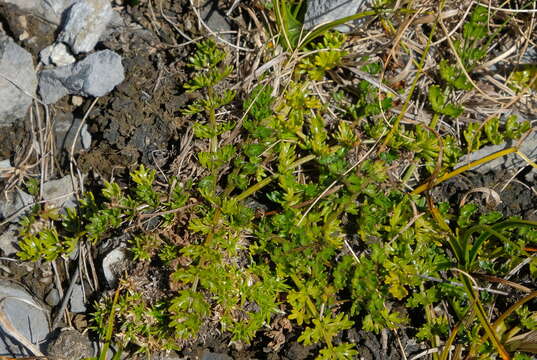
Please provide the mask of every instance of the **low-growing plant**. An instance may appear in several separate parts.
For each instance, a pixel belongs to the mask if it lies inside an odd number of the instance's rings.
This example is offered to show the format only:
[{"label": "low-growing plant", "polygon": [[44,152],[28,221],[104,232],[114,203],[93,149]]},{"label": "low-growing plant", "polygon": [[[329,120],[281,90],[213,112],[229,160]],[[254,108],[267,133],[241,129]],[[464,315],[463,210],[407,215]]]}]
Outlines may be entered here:
[{"label": "low-growing plant", "polygon": [[[125,233],[134,264],[158,268],[165,280],[158,296],[148,297],[141,275],[124,278],[113,296],[104,297],[94,306],[93,328],[109,345],[113,342],[122,349],[148,353],[161,350],[178,350],[214,333],[225,334],[232,343],[251,344],[259,334],[277,325],[275,318],[289,318],[298,341],[314,347],[318,359],[352,359],[358,354],[349,332],[358,328],[376,333],[409,325],[416,326],[417,338],[437,347],[447,345],[433,358],[446,360],[452,344],[464,346],[470,356],[499,354],[507,360],[509,350],[526,350],[527,339],[514,336],[521,331],[535,331],[535,314],[520,304],[493,323],[485,311],[494,302],[493,295],[476,286],[479,276],[505,276],[528,256],[528,248],[537,242],[534,230],[536,223],[481,210],[475,203],[456,208],[421,194],[430,187],[465,170],[445,174],[463,152],[453,137],[438,136],[432,126],[403,126],[398,119],[390,118],[391,130],[383,118],[393,105],[392,97],[363,80],[334,94],[327,104],[310,86],[345,64],[345,36],[325,31],[322,39],[307,37],[307,43],[288,28],[285,40],[290,50],[300,48],[313,51],[300,60],[290,82],[277,93],[269,84],[258,85],[243,97],[225,86],[233,70],[225,53],[211,40],[201,41],[189,61],[192,79],[183,85],[185,91],[197,93],[194,101],[181,111],[190,120],[200,151],[196,154],[200,177],[195,180],[164,176],[143,165],[131,171],[127,186],[105,182],[100,194],[87,193],[77,208],[62,215],[37,209],[22,221],[20,258],[27,260],[51,260],[70,254],[81,240],[95,245],[105,238]],[[467,84],[454,65],[444,62],[440,69],[445,85],[430,88],[429,101],[436,116],[458,117],[464,109],[449,101],[452,90],[466,90]],[[388,172],[402,152],[413,153],[415,167],[422,166],[437,177],[412,191],[406,191]],[[457,49],[470,52],[462,60],[469,70],[484,56],[474,48],[483,41],[483,12],[476,9]],[[503,133],[495,119],[483,129],[490,143],[519,136],[528,126],[509,119]],[[286,27],[300,12],[282,1],[274,3],[277,20]],[[382,153],[366,152],[362,145],[378,142],[387,132]],[[375,75],[383,67],[371,60],[361,70]],[[226,116],[222,109],[241,112],[241,122]],[[444,299],[448,311],[440,313],[435,309]],[[330,110],[333,103],[337,104],[338,118]],[[368,155],[357,158],[357,149]],[[424,315],[417,319],[410,312]]]}]

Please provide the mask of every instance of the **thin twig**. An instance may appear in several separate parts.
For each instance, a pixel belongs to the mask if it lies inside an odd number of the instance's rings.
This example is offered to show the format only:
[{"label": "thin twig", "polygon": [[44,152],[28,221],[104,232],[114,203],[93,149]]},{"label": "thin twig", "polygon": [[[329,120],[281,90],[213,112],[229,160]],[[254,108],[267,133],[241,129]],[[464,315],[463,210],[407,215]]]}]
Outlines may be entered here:
[{"label": "thin twig", "polygon": [[193,4],[192,0],[189,0],[190,3],[194,12],[197,17],[200,24],[213,36],[219,41],[229,46],[238,50],[249,52],[251,52],[255,51],[255,49],[247,48],[239,46],[237,46],[224,39],[217,35],[223,32],[214,32],[205,22],[202,18],[196,6]]},{"label": "thin twig", "polygon": [[61,304],[53,320],[52,324],[52,328],[53,330],[57,327],[65,309],[66,309],[68,301],[70,300],[70,298],[80,274],[79,266],[77,265],[74,273],[70,281],[70,285],[66,291]]},{"label": "thin twig", "polygon": [[72,185],[75,193],[75,197],[79,200],[79,194],[84,192],[84,180],[77,166],[78,181],[77,182],[74,173],[74,166],[76,165],[76,161],[74,158],[75,146],[82,128],[89,114],[97,102],[100,97],[96,97],[89,107],[81,120],[74,137],[73,142],[69,151],[70,172]]},{"label": "thin twig", "polygon": [[[444,280],[437,278],[425,275],[419,275],[421,278],[432,281],[440,283],[444,283],[459,287],[464,287],[464,284],[457,282],[446,280]],[[475,285],[471,287],[475,289],[475,290],[484,291],[491,293],[501,295],[508,296],[511,294],[506,292],[498,290],[490,289],[485,288],[477,286],[474,284]]]},{"label": "thin twig", "polygon": [[537,9],[520,10],[520,9],[501,8],[492,6],[489,2],[489,4],[484,4],[478,1],[473,1],[474,4],[493,10],[502,12],[515,13],[530,13],[532,14],[537,13]]}]

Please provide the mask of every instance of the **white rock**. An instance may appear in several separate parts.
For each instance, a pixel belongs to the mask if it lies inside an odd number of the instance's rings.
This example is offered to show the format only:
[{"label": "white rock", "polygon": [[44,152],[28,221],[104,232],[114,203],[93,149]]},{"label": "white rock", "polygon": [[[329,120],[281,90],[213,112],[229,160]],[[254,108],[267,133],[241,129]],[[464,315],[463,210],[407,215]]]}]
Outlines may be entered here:
[{"label": "white rock", "polygon": [[31,103],[37,87],[37,79],[34,68],[32,57],[28,52],[19,46],[8,36],[0,33],[0,126],[8,125],[26,116],[26,114]]},{"label": "white rock", "polygon": [[109,0],[77,0],[66,12],[66,19],[65,24],[57,40],[69,45],[74,54],[89,52],[93,50],[101,35],[102,35],[113,16],[113,11]]},{"label": "white rock", "polygon": [[52,69],[44,70],[40,73],[39,86],[39,92],[43,101],[47,104],[54,103],[67,94],[74,94],[84,96],[103,96],[110,92],[113,88],[124,80],[124,68],[121,62],[121,57],[115,52],[108,50],[102,50],[89,55],[83,60],[73,64]]},{"label": "white rock", "polygon": [[125,248],[116,248],[110,252],[104,257],[102,265],[103,273],[105,278],[107,282],[111,288],[116,287],[118,279],[117,275],[118,271],[114,271],[120,266],[117,266],[127,259],[127,252]]},{"label": "white rock", "polygon": [[83,98],[79,96],[72,96],[71,101],[72,105],[73,105],[77,107],[82,105],[83,103]]},{"label": "white rock", "polygon": [[[38,347],[40,342],[44,340],[49,333],[48,312],[22,287],[6,280],[0,279],[0,298],[3,299],[2,304],[2,310],[14,327],[27,339]],[[0,342],[0,354],[4,355],[8,354],[12,356],[26,356],[30,355],[23,347],[14,340],[0,326],[0,335],[2,339]]]},{"label": "white rock", "polygon": [[57,66],[63,66],[71,64],[75,62],[76,60],[71,54],[69,50],[65,44],[61,43],[56,43],[49,46],[42,50],[39,55],[40,55],[41,62],[45,65],[53,64]]},{"label": "white rock", "polygon": [[[369,0],[307,0],[307,8],[304,20],[304,26],[306,29],[310,29],[318,25],[331,22],[349,16],[356,14],[364,10],[368,5]],[[351,27],[347,25],[341,25],[334,28],[343,32],[347,32],[351,30]]]}]

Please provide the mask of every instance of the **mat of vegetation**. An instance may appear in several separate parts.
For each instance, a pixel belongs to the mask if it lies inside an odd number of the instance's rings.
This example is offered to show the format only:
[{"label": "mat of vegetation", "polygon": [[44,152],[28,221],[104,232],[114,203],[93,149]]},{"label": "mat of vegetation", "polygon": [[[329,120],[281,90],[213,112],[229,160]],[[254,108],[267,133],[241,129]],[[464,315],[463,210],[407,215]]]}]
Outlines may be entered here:
[{"label": "mat of vegetation", "polygon": [[[168,349],[187,356],[196,347],[219,343],[215,348],[239,358],[302,359],[529,359],[537,351],[536,262],[537,234],[535,186],[527,181],[537,165],[519,149],[535,126],[537,78],[535,1],[431,2],[374,1],[370,10],[311,30],[302,29],[303,8],[298,0],[240,1],[229,17],[237,31],[226,35],[207,30],[196,7],[185,5],[191,25],[176,35],[187,57],[176,61],[186,75],[176,87],[181,104],[168,103],[150,109],[167,119],[165,140],[166,157],[129,158],[128,174],[108,177],[90,172],[88,191],[81,194],[77,209],[59,212],[38,205],[21,221],[19,258],[26,261],[76,264],[99,260],[93,255],[107,246],[125,245],[130,255],[117,286],[95,293],[87,327],[101,339],[101,360],[111,348],[118,354],[143,358]],[[483,177],[471,172],[478,164],[512,154],[525,160],[522,168],[488,174],[488,178],[458,187],[461,177]],[[454,170],[465,153],[511,141],[514,145]],[[356,30],[346,35],[331,29],[340,23],[363,18]],[[524,203],[524,211],[508,211],[498,204],[505,198]],[[96,134],[107,134],[105,128],[90,107],[88,111]],[[131,8],[152,13],[154,4],[143,2]],[[152,22],[174,23],[161,11]],[[93,150],[107,137],[95,139]],[[88,274],[82,281],[99,282]],[[69,256],[79,248],[77,260]],[[110,160],[104,152],[96,156]]]}]

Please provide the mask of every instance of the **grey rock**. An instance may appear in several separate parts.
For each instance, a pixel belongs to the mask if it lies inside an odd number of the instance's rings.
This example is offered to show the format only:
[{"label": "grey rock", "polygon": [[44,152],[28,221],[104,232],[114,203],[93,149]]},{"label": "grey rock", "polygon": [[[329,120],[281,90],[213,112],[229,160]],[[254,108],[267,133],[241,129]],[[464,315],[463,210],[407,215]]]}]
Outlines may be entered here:
[{"label": "grey rock", "polygon": [[201,356],[201,360],[232,360],[234,359],[227,355],[226,354],[209,352],[210,351],[205,350],[202,354]]},{"label": "grey rock", "polygon": [[23,209],[27,206],[33,203],[34,198],[30,195],[22,191],[17,189],[16,191],[11,192],[7,194],[7,199],[0,195],[0,219],[5,219],[13,217],[10,221],[15,222],[25,213],[30,209]]},{"label": "grey rock", "polygon": [[43,198],[47,203],[47,205],[56,208],[73,208],[76,206],[74,193],[74,189],[71,177],[69,175],[60,179],[48,181],[43,184]]},{"label": "grey rock", "polygon": [[74,54],[89,52],[93,50],[113,16],[113,11],[109,0],[77,0],[66,12],[65,18],[66,18],[62,31],[57,40],[69,45]]},{"label": "grey rock", "polygon": [[52,23],[59,25],[63,11],[75,1],[73,0],[0,0],[1,3],[13,4],[21,10],[31,14]]},{"label": "grey rock", "polygon": [[126,260],[127,256],[127,252],[125,248],[115,248],[106,255],[103,259],[102,267],[104,276],[109,286],[113,288],[117,285],[118,279],[118,273],[120,273],[119,269],[121,268],[120,264]]},{"label": "grey rock", "polygon": [[71,312],[76,313],[82,313],[86,312],[87,309],[85,305],[84,296],[82,285],[78,284],[77,283],[74,287],[69,300],[70,310]]},{"label": "grey rock", "polygon": [[[73,119],[72,113],[67,113],[56,116],[54,124],[54,132],[56,140],[56,145],[57,149],[62,149],[68,153],[70,152],[78,130],[81,124],[81,119]],[[74,149],[76,153],[82,149],[87,149],[90,147],[92,138],[88,130],[87,124],[83,123],[81,127],[76,142]]]},{"label": "grey rock", "polygon": [[114,10],[113,9],[112,15],[110,21],[108,25],[108,28],[121,28],[121,27],[125,26],[125,21],[121,15],[121,14]]},{"label": "grey rock", "polygon": [[121,62],[121,57],[115,52],[108,50],[104,50],[93,53],[77,63],[48,70],[43,70],[40,75],[39,84],[39,91],[43,101],[47,104],[54,103],[67,94],[74,94],[84,96],[103,96],[110,92],[113,88],[124,80],[124,68]]},{"label": "grey rock", "polygon": [[529,47],[523,55],[521,59],[521,64],[523,63],[527,63],[531,64],[537,62],[537,48],[534,46],[530,47]]},{"label": "grey rock", "polygon": [[39,82],[39,91],[42,101],[46,104],[50,104],[54,103],[66,95],[71,93],[67,86],[70,86],[70,78],[74,77],[73,70],[73,66],[69,65],[48,70],[44,70],[40,73]]},{"label": "grey rock", "polygon": [[41,63],[45,65],[45,66],[53,64],[50,58],[53,50],[54,45],[50,45],[40,51],[39,56]]},{"label": "grey rock", "polygon": [[19,250],[16,246],[18,239],[18,225],[11,224],[0,236],[0,249],[4,256],[11,257],[15,255]]},{"label": "grey rock", "polygon": [[[490,171],[509,170],[517,169],[528,164],[517,154],[512,153],[480,165],[471,169],[484,175]],[[517,142],[510,140],[503,144],[486,146],[470,154],[463,156],[455,167],[455,169],[463,166],[499,151],[515,146]],[[535,159],[537,156],[537,132],[535,131],[528,136],[520,146],[519,151],[526,155],[529,159]]]},{"label": "grey rock", "polygon": [[201,10],[201,15],[203,20],[206,24],[213,32],[217,33],[219,37],[223,38],[228,41],[232,41],[233,37],[229,34],[219,34],[228,32],[232,30],[231,24],[220,10],[217,1],[208,1],[205,6]]},{"label": "grey rock", "polygon": [[85,78],[82,95],[99,96],[103,96],[110,92],[113,88],[124,80],[124,68],[121,61],[121,56],[114,52],[109,50],[103,50],[90,55],[78,64],[75,67],[78,74],[83,74]]},{"label": "grey rock", "polygon": [[159,352],[161,353],[157,353],[151,354],[151,360],[183,360],[187,358],[185,357],[181,357],[175,353],[173,352],[168,352],[170,353],[164,352]]},{"label": "grey rock", "polygon": [[0,174],[5,171],[9,171],[12,167],[12,165],[9,159],[4,160],[0,161]]},{"label": "grey rock", "polygon": [[70,54],[70,52],[66,45],[62,43],[56,43],[47,47],[40,52],[40,60],[44,65],[48,65],[53,64],[57,66],[63,66],[71,64],[77,60]]},{"label": "grey rock", "polygon": [[45,301],[49,306],[54,307],[58,305],[61,299],[58,291],[56,288],[52,288],[48,293],[45,298]]},{"label": "grey rock", "polygon": [[47,354],[51,357],[59,359],[83,359],[92,357],[94,352],[92,344],[88,336],[80,333],[73,329],[62,329],[58,334],[58,336],[51,341],[47,346]]},{"label": "grey rock", "polygon": [[37,80],[31,55],[25,50],[16,44],[11,38],[6,35],[0,34],[0,126],[10,125],[19,119],[25,117],[37,87]]},{"label": "grey rock", "polygon": [[[15,328],[27,339],[34,344],[38,344],[45,339],[49,332],[49,313],[22,287],[6,280],[0,279],[0,298],[3,299],[2,304],[2,309],[6,316]],[[0,330],[0,356],[25,356],[30,355],[26,349],[15,340],[1,327]]]},{"label": "grey rock", "polygon": [[[368,5],[369,0],[307,0],[307,8],[304,20],[304,26],[306,29],[310,29],[318,25],[331,22],[352,15],[356,14],[364,10]],[[343,32],[347,32],[351,30],[351,27],[347,25],[340,25],[334,28]]]}]

